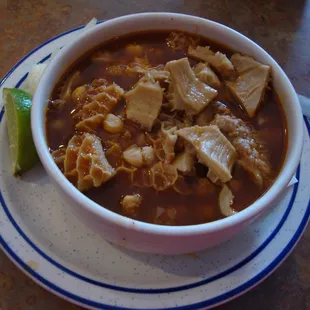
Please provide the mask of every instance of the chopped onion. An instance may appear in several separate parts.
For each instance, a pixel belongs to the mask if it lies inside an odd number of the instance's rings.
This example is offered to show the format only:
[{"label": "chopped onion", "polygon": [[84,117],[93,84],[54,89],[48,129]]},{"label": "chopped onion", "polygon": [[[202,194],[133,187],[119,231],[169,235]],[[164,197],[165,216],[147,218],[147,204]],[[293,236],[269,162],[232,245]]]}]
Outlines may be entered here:
[{"label": "chopped onion", "polygon": [[219,180],[219,177],[215,174],[217,173],[215,173],[210,169],[209,168],[207,176],[210,181],[215,184],[217,184]]},{"label": "chopped onion", "polygon": [[[59,51],[62,48],[58,47],[52,52],[51,56],[46,62],[33,65],[33,66],[23,84],[22,89],[31,94],[33,96],[35,92],[40,80],[42,75],[49,63],[55,56]],[[79,32],[78,33],[77,37],[78,37],[85,32],[97,25],[97,20],[98,19],[94,18],[83,28],[83,30]]]},{"label": "chopped onion", "polygon": [[219,195],[219,202],[220,210],[223,215],[227,217],[232,215],[236,213],[231,207],[232,206],[234,197],[231,191],[228,187],[227,185],[224,185]]},{"label": "chopped onion", "polygon": [[156,209],[156,213],[155,217],[156,219],[160,217],[165,211],[165,209],[161,207],[158,206]]},{"label": "chopped onion", "polygon": [[34,95],[36,89],[42,75],[48,64],[49,63],[44,63],[40,64],[37,64],[33,66],[26,79],[24,83],[24,85],[23,89],[27,92],[32,95]]},{"label": "chopped onion", "polygon": [[86,32],[87,31],[95,26],[96,26],[97,22],[97,20],[95,17],[91,19],[86,25],[81,32],[82,33]]}]

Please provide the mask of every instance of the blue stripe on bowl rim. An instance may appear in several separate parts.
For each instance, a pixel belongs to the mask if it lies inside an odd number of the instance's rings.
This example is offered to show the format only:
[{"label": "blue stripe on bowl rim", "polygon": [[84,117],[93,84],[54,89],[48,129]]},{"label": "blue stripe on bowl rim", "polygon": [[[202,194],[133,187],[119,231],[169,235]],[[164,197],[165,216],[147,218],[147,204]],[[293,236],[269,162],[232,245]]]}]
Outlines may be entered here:
[{"label": "blue stripe on bowl rim", "polygon": [[[287,246],[279,255],[268,267],[255,277],[238,288],[212,299],[192,305],[181,307],[177,307],[172,309],[190,309],[187,307],[204,307],[216,304],[240,294],[256,284],[271,272],[289,253],[300,237],[308,221],[310,212],[310,203],[304,217],[297,231]],[[68,298],[84,304],[101,308],[122,309],[127,308],[116,307],[98,303],[82,298],[64,290],[49,282],[30,268],[14,253],[0,235],[0,243],[9,256],[26,272],[30,274],[35,279],[48,288]],[[158,289],[135,289],[116,287],[112,285],[99,283],[95,281],[76,274],[83,280],[93,284],[122,291],[136,293],[167,293],[187,289],[206,284],[219,278],[218,275],[212,277],[195,283],[176,288]],[[225,276],[241,267],[255,257],[274,237],[283,225],[291,210],[297,191],[299,183],[296,183],[290,201],[285,213],[277,227],[270,236],[266,239],[262,245],[258,248],[249,256],[235,266],[221,273],[221,277]],[[64,267],[55,262],[33,244],[29,238],[23,233],[14,220],[4,202],[1,192],[1,203],[6,207],[7,215],[10,215],[12,223],[22,236],[27,241],[30,246],[34,245],[34,249],[43,256],[47,256],[48,261],[64,271],[73,275],[76,273],[69,270],[63,270]],[[6,80],[19,65],[35,52],[49,43],[69,33],[79,30],[84,26],[70,30],[47,41],[35,49],[18,62],[6,75],[0,82],[1,87]],[[51,56],[48,55],[38,63],[44,62]],[[26,75],[18,82],[17,87],[21,84],[27,75]],[[4,108],[0,113],[0,122],[4,113]],[[309,123],[305,117],[305,122],[309,131]],[[298,166],[297,175],[299,179],[300,168]]]}]

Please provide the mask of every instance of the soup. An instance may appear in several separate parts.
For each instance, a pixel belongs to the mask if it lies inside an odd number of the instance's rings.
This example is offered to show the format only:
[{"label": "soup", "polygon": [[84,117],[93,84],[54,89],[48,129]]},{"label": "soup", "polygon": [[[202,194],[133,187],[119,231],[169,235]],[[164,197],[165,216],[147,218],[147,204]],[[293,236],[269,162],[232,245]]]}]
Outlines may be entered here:
[{"label": "soup", "polygon": [[50,151],[56,163],[70,182],[91,199],[105,208],[127,217],[146,222],[163,225],[192,225],[214,221],[241,211],[258,199],[271,185],[279,172],[285,156],[286,140],[286,124],[281,105],[273,88],[270,67],[201,37],[174,31],[159,32],[144,32],[116,38],[90,52],[74,63],[57,84],[51,96],[46,113],[46,134]]}]

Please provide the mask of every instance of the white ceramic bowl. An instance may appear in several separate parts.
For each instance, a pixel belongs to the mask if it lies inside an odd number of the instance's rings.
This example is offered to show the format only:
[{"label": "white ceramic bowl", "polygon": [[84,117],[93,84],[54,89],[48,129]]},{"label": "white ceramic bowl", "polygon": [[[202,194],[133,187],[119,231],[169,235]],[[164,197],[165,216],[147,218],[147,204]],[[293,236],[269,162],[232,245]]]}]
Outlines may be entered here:
[{"label": "white ceramic bowl", "polygon": [[[287,185],[295,172],[301,155],[303,138],[303,119],[297,96],[294,89],[286,75],[272,57],[256,44],[241,34],[223,25],[197,17],[170,13],[145,13],[126,16],[107,21],[98,25],[84,34],[75,41],[70,43],[61,50],[52,61],[44,73],[34,97],[31,118],[33,138],[40,158],[43,165],[50,176],[55,182],[75,214],[87,225],[95,230],[108,240],[116,244],[140,251],[167,254],[177,254],[198,251],[215,245],[230,238],[250,223],[265,210],[269,209],[280,193]],[[288,134],[288,147],[285,161],[278,177],[272,186],[265,194],[246,209],[231,217],[205,224],[179,227],[172,227],[149,224],[123,217],[100,206],[81,193],[68,181],[57,167],[49,153],[45,137],[45,111],[49,97],[56,83],[64,72],[73,62],[90,49],[112,38],[130,33],[149,30],[179,30],[201,35],[221,43],[239,52],[253,56],[262,63],[269,64],[272,68],[273,81],[275,89],[279,95],[287,118]]]}]

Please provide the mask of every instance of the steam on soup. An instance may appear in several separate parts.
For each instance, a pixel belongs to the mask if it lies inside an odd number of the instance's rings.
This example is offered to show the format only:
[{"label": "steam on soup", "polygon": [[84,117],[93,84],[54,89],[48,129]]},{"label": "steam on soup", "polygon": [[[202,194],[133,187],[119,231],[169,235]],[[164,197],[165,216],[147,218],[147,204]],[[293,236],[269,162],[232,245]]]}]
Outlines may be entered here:
[{"label": "steam on soup", "polygon": [[250,57],[233,52],[218,44],[197,36],[176,32],[146,32],[113,39],[80,59],[64,74],[52,93],[46,114],[46,128],[48,145],[55,161],[68,180],[91,199],[106,208],[125,216],[150,223],[168,225],[190,225],[214,221],[241,211],[261,196],[273,182],[279,171],[285,154],[286,134],[284,115],[272,85],[271,68]]}]

